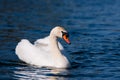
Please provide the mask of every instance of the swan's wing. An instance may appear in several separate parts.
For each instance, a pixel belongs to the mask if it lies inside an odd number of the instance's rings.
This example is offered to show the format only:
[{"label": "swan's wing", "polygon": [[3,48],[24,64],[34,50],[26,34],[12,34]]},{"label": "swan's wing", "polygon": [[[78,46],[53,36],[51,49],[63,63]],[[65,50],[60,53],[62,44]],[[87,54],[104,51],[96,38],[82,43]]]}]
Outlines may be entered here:
[{"label": "swan's wing", "polygon": [[16,55],[23,61],[28,62],[26,63],[31,63],[31,59],[32,61],[31,57],[35,57],[38,53],[38,52],[37,48],[33,45],[26,39],[22,39],[18,44],[18,46],[17,44],[15,51],[16,49]]},{"label": "swan's wing", "polygon": [[49,42],[48,37],[44,37],[46,38],[36,40],[34,43],[35,46],[39,47],[40,45],[40,47],[43,46],[48,46]]},{"label": "swan's wing", "polygon": [[59,42],[58,41],[58,46],[60,50],[64,50],[64,49],[61,43]]},{"label": "swan's wing", "polygon": [[48,58],[49,60],[49,55],[44,51],[40,49],[39,49],[28,41],[27,39],[22,39],[18,44],[16,47],[16,54],[19,58],[21,60],[25,62],[30,64],[35,65],[42,66],[40,65],[44,66],[45,64],[45,66],[49,64],[48,60],[47,61],[46,58],[47,56],[47,60]]},{"label": "swan's wing", "polygon": [[44,37],[46,38],[36,40],[34,43],[34,45],[40,49],[45,50],[43,51],[48,51],[49,49],[49,41],[48,37]]},{"label": "swan's wing", "polygon": [[[41,49],[43,49],[47,51],[50,49],[49,44],[50,44],[49,37],[50,36],[46,37],[45,38],[36,40],[34,44],[35,46]],[[64,50],[64,49],[60,42],[58,42],[58,45],[60,50]]]}]

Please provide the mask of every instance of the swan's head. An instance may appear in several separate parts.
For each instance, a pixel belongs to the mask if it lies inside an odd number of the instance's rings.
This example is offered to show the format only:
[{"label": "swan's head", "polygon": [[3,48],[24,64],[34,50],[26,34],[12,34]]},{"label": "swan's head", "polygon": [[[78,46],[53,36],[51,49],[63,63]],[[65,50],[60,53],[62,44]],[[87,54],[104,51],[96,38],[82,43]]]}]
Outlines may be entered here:
[{"label": "swan's head", "polygon": [[62,27],[58,26],[56,26],[56,27],[52,29],[51,34],[56,37],[62,38],[69,44],[71,44],[69,40],[69,35],[67,31]]}]

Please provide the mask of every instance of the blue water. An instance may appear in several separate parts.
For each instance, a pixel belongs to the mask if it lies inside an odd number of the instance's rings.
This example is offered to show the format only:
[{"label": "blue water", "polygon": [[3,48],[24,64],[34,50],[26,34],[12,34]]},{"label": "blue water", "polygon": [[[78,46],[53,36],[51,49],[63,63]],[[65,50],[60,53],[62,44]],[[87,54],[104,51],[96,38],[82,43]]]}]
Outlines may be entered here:
[{"label": "blue water", "polygon": [[[0,78],[1,80],[5,79],[7,80],[14,79],[27,80],[31,79],[34,80],[65,80],[120,80],[120,25],[120,1],[118,0],[62,0],[64,1],[58,0],[22,0],[0,0]],[[41,68],[29,65],[19,60],[17,56],[15,54],[15,48],[17,44],[20,40],[24,38],[28,39],[33,43],[36,39],[44,37],[48,35],[49,35],[50,30],[57,25],[59,25],[63,26],[69,31],[70,35],[71,45],[67,45],[64,41],[60,40],[70,57],[72,61],[72,63],[71,61],[72,67],[68,69]]]}]

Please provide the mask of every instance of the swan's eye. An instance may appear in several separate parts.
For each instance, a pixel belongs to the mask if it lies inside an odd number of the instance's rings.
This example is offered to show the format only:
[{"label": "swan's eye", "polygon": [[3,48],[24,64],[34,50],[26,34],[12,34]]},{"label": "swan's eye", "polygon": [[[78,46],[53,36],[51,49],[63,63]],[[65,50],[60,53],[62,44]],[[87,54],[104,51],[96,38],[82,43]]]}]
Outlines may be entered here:
[{"label": "swan's eye", "polygon": [[69,34],[66,32],[60,31],[62,32],[62,36],[66,35],[66,37],[69,37]]}]

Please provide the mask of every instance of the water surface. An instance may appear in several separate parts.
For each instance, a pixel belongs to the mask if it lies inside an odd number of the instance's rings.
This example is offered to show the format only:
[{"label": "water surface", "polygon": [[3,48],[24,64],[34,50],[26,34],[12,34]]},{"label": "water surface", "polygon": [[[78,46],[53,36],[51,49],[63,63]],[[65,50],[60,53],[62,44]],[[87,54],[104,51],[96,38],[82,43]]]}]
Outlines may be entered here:
[{"label": "water surface", "polygon": [[[6,79],[26,79],[49,80],[114,80],[119,80],[120,78],[120,25],[119,27],[120,19],[120,1],[118,0],[75,0],[53,1],[45,0],[47,1],[39,0],[28,0],[30,1],[24,0],[0,0],[0,55],[0,78],[1,80]],[[55,25],[59,25],[63,26],[69,31],[70,35],[70,39],[72,43],[71,45],[67,45],[64,41],[60,40],[66,50],[72,61],[72,63],[71,61],[72,67],[68,69],[43,68],[37,68],[37,67],[26,64],[20,61],[15,54],[15,48],[17,44],[20,40],[24,38],[28,39],[33,43],[36,39],[44,37],[48,35],[50,31]]]}]

